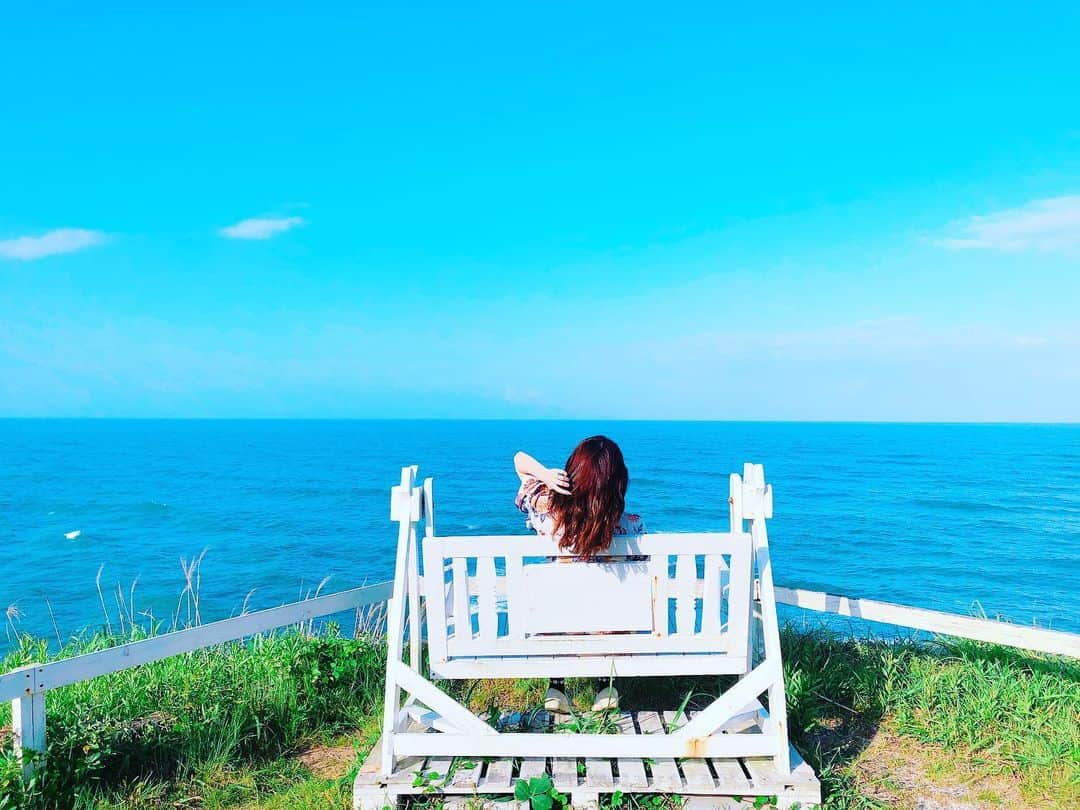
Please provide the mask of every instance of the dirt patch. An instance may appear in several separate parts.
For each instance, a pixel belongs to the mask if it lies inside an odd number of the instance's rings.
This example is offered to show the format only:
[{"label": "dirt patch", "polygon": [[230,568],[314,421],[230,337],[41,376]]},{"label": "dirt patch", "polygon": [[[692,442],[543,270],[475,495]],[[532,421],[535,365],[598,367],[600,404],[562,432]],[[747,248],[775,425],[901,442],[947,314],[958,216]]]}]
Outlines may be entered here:
[{"label": "dirt patch", "polygon": [[1045,799],[1032,803],[1022,796],[1017,782],[1006,775],[987,774],[957,758],[956,753],[942,747],[895,735],[886,729],[881,729],[853,764],[851,770],[863,795],[877,800],[889,806],[909,810],[980,810],[987,808],[1055,807]]},{"label": "dirt patch", "polygon": [[324,779],[335,779],[344,777],[356,760],[356,750],[350,746],[314,746],[298,753],[297,759],[310,770],[317,777]]}]

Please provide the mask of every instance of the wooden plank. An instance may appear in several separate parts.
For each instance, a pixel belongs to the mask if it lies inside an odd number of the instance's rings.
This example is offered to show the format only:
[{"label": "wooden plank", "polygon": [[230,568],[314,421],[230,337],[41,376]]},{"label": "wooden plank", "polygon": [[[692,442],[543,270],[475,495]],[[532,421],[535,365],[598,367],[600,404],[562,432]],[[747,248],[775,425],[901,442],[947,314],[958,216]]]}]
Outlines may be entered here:
[{"label": "wooden plank", "polygon": [[407,756],[398,760],[393,772],[387,780],[387,784],[404,785],[411,786],[414,781],[416,776],[421,770],[427,758],[424,756]]},{"label": "wooden plank", "polygon": [[425,538],[422,548],[424,563],[424,589],[426,609],[428,650],[431,662],[437,664],[447,659],[447,637],[448,631],[446,609],[446,568],[444,559],[432,550],[429,544],[429,538]]},{"label": "wooden plank", "polygon": [[[393,582],[383,582],[218,621],[36,666],[29,681],[33,691],[48,690],[151,662],[327,615],[354,610],[359,607],[384,602],[393,595]],[[25,694],[29,679],[24,672],[15,671],[0,675],[0,700],[11,700]]]},{"label": "wooden plank", "polygon": [[420,565],[417,532],[414,530],[410,532],[406,576],[408,584],[408,617],[409,647],[409,663],[412,668],[419,670],[421,665],[421,653],[422,631]]},{"label": "wooden plank", "polygon": [[451,786],[455,789],[462,789],[470,792],[474,792],[482,771],[482,763],[480,757],[456,757],[453,764],[454,774],[451,780]]},{"label": "wooden plank", "polygon": [[510,788],[513,764],[510,758],[502,757],[489,762],[486,767],[484,774],[480,780],[478,787],[480,791],[503,792]]},{"label": "wooden plank", "polygon": [[[687,790],[700,791],[711,791],[715,786],[712,775],[705,760],[696,758],[683,758],[680,763],[685,778]],[[677,714],[673,711],[664,711],[663,716],[665,725],[669,733],[675,728]],[[685,723],[686,717],[678,718],[680,723]]]},{"label": "wooden plank", "polygon": [[729,792],[736,795],[744,795],[750,791],[752,787],[751,783],[744,772],[737,759],[731,758],[711,758],[709,761],[717,775],[717,789],[724,792]]},{"label": "wooden plank", "polygon": [[[647,787],[648,780],[642,759],[634,757],[622,757],[617,759],[619,789],[625,791]],[[620,734],[630,736],[636,735],[637,731],[632,714],[628,712],[622,712],[616,720]]]},{"label": "wooden plank", "polygon": [[[16,757],[21,763],[21,771],[24,778],[31,778],[42,763],[40,759],[46,752],[46,731],[45,692],[34,692],[11,701],[13,740],[13,751]],[[23,668],[32,670],[36,665],[32,664]]]},{"label": "wooden plank", "polygon": [[552,758],[552,776],[556,787],[561,791],[571,790],[577,787],[578,783],[577,762],[576,758],[564,757]]},{"label": "wooden plank", "polygon": [[[657,790],[665,792],[676,792],[682,789],[682,781],[674,758],[654,757],[651,762],[652,780],[653,785]],[[665,731],[659,714],[654,711],[644,711],[637,714],[638,725],[642,735],[664,735]]]},{"label": "wooden plank", "polygon": [[948,635],[1046,653],[1080,658],[1080,634],[1010,624],[1005,622],[964,616],[866,599],[775,586],[776,602],[815,611],[854,617]]},{"label": "wooden plank", "polygon": [[[717,553],[728,554],[734,545],[746,539],[747,532],[651,532],[647,534],[616,536],[600,559],[624,556],[651,556],[661,554],[694,554]],[[509,548],[525,557],[572,557],[576,555],[563,549],[549,535],[506,535],[440,536],[436,538],[444,547],[442,551],[446,557],[462,556],[469,557],[502,557]]]},{"label": "wooden plank", "polygon": [[451,771],[453,762],[453,757],[445,756],[443,757],[433,757],[428,759],[424,766],[424,774],[434,777],[437,775],[438,782],[443,782]]},{"label": "wooden plank", "polygon": [[496,612],[495,589],[495,561],[493,557],[482,557],[477,559],[477,578],[479,586],[477,594],[478,602],[478,632],[480,641],[486,644],[494,642],[497,636],[498,621]]},{"label": "wooden plank", "polygon": [[[560,655],[607,654],[624,655],[634,653],[653,655],[664,653],[691,653],[698,654],[717,653],[719,638],[700,635],[675,635],[657,638],[644,633],[632,634],[601,632],[597,635],[578,634],[568,635],[534,635],[524,639],[512,639],[508,638],[467,640],[462,642],[452,638],[448,643],[449,656],[493,656]],[[691,597],[690,606],[689,626],[693,626],[693,601]],[[649,609],[649,601],[643,601],[644,606]],[[560,591],[543,591],[549,595]],[[647,592],[644,599],[648,600],[652,597]]]},{"label": "wooden plank", "polygon": [[681,638],[693,637],[695,633],[695,587],[697,583],[695,555],[684,555],[677,556],[675,581],[676,605],[676,632]]},{"label": "wooden plank", "polygon": [[[463,557],[452,557],[452,583],[454,606],[454,640],[459,642],[464,639],[469,639],[473,637],[472,626],[470,614],[469,581],[467,570],[467,560]],[[432,538],[431,542],[435,545],[438,541]]]},{"label": "wooden plank", "polygon": [[507,609],[507,618],[508,638],[516,640],[524,638],[523,606],[525,586],[522,557],[516,554],[508,554],[505,558],[506,572],[504,577]]},{"label": "wooden plank", "polygon": [[382,752],[382,739],[381,735],[368,753],[358,772],[356,781],[357,785],[369,785],[382,781],[380,771]]},{"label": "wooden plank", "polygon": [[547,759],[543,757],[524,757],[522,761],[519,773],[519,778],[527,780],[545,774],[547,765]]},{"label": "wooden plank", "polygon": [[614,788],[614,780],[610,760],[602,758],[586,758],[585,763],[586,770],[585,777],[585,786],[591,789],[609,791]]},{"label": "wooden plank", "polygon": [[722,734],[696,739],[673,735],[664,735],[628,737],[612,735],[529,733],[484,734],[414,733],[399,733],[394,736],[395,750],[402,756],[425,754],[430,756],[453,755],[519,757],[532,756],[579,758],[586,757],[614,758],[627,757],[681,758],[691,755],[704,758],[727,756],[771,756],[777,750],[776,738],[761,734]]},{"label": "wooden plank", "polygon": [[705,556],[702,589],[702,609],[701,632],[703,636],[718,637],[721,632],[721,612],[723,595],[721,581],[721,575],[727,568],[722,555],[711,554]]},{"label": "wooden plank", "polygon": [[746,657],[737,658],[721,654],[609,655],[584,655],[576,657],[568,654],[559,656],[549,655],[534,655],[518,657],[453,658],[435,668],[440,678],[540,678],[563,677],[596,677],[606,679],[612,676],[621,677],[691,675],[746,674]]},{"label": "wooden plank", "polygon": [[[531,635],[546,634],[647,633],[654,627],[651,603],[653,585],[649,570],[643,562],[635,561],[614,563],[562,564],[555,562],[530,565],[528,571],[528,586],[524,593],[524,632]],[[552,599],[551,594],[558,594],[558,599]]]},{"label": "wooden plank", "polygon": [[652,605],[653,612],[652,637],[654,641],[659,642],[669,635],[669,607],[670,580],[668,576],[668,554],[660,554],[652,557],[649,563],[649,567],[653,582]]},{"label": "wooden plank", "polygon": [[756,698],[778,679],[782,680],[783,676],[776,661],[767,661],[756,668],[721,695],[705,709],[699,713],[675,734],[684,738],[703,737],[711,734],[729,720],[744,706],[750,701]]},{"label": "wooden plank", "polygon": [[387,664],[388,675],[401,687],[405,689],[415,698],[437,712],[461,733],[482,736],[498,736],[498,732],[463,706],[451,698],[427,680],[399,661],[392,661]]}]

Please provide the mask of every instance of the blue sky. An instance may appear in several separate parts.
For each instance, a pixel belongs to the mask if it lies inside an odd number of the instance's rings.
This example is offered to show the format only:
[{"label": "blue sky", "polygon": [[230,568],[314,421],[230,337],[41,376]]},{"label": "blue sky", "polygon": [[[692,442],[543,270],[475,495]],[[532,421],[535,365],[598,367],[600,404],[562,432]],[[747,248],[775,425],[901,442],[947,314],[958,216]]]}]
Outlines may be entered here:
[{"label": "blue sky", "polygon": [[365,416],[1076,421],[1080,410],[1080,6],[1065,3],[1021,10],[1015,4],[907,5],[897,13],[860,4],[767,9],[562,4],[361,8],[319,4],[163,9],[104,3],[82,8],[24,4],[6,10],[0,41],[0,256],[0,416]]}]

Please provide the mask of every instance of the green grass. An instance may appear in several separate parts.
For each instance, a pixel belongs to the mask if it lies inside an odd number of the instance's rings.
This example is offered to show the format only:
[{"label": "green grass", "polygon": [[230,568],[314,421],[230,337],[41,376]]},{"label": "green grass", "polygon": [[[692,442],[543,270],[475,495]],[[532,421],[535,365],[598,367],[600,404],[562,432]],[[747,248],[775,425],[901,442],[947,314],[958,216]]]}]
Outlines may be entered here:
[{"label": "green grass", "polygon": [[[382,699],[385,645],[369,638],[347,639],[332,629],[319,635],[287,632],[198,651],[52,691],[47,696],[48,736],[48,768],[42,780],[21,788],[12,756],[5,753],[0,761],[0,807],[109,807],[126,800],[133,806],[152,805],[151,797],[184,798],[184,792],[206,792],[199,784],[237,783],[237,801],[261,790],[259,779],[288,780],[289,772],[271,764],[302,744],[368,726]],[[3,671],[30,661],[45,659],[44,643],[26,641],[0,665]],[[70,655],[119,641],[100,635],[69,645],[60,655]],[[10,724],[10,707],[0,708],[0,726]],[[227,778],[237,768],[246,771],[241,779]],[[252,782],[252,791],[243,789],[244,780]],[[236,804],[222,797],[219,805]]]},{"label": "green grass", "polygon": [[[386,649],[380,639],[345,639],[332,629],[320,635],[291,631],[180,656],[48,693],[49,764],[43,779],[22,787],[8,741],[0,755],[0,810],[17,808],[284,807],[349,807],[350,778],[315,778],[293,755],[311,742],[354,740],[359,755],[377,738]],[[1080,805],[1080,662],[1036,656],[973,642],[892,642],[840,638],[823,631],[803,632],[787,629],[783,635],[791,733],[796,743],[822,776],[829,808],[884,807],[869,794],[866,747],[886,739],[902,740],[927,757],[921,764],[931,782],[961,764],[969,775],[1007,779],[1033,807]],[[619,680],[624,708],[676,709],[703,705],[729,681],[711,678]],[[541,699],[545,680],[455,683],[474,709],[529,709]],[[45,656],[44,644],[27,640],[0,664],[0,672]],[[569,681],[573,702],[586,709],[600,681]],[[61,656],[117,643],[121,640],[100,635],[68,645]],[[0,707],[0,728],[10,723],[10,707]],[[888,788],[892,775],[874,777]],[[626,806],[637,806],[635,797],[625,797]]]}]

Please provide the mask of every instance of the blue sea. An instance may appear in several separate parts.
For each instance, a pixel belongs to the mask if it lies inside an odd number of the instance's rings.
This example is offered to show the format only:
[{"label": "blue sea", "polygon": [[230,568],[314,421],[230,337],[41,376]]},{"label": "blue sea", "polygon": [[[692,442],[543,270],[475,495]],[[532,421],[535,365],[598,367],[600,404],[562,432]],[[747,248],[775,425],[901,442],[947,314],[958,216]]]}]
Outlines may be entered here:
[{"label": "blue sea", "polygon": [[727,530],[727,476],[748,461],[762,463],[775,492],[775,519],[769,523],[776,582],[783,584],[963,613],[979,610],[1023,622],[1080,632],[1080,425],[1037,425],[540,421],[316,421],[0,420],[0,543],[3,549],[0,607],[19,630],[48,637],[67,636],[105,621],[95,582],[98,573],[115,624],[117,586],[134,599],[134,612],[168,620],[185,582],[180,562],[205,552],[199,585],[203,621],[237,614],[247,597],[249,609],[273,606],[312,592],[327,577],[324,593],[391,577],[396,532],[389,520],[389,491],[404,464],[417,463],[422,476],[434,476],[440,533],[512,533],[526,530],[512,503],[517,484],[510,457],[521,448],[555,467],[582,437],[603,431],[621,444],[631,473],[628,504],[654,530]]}]

